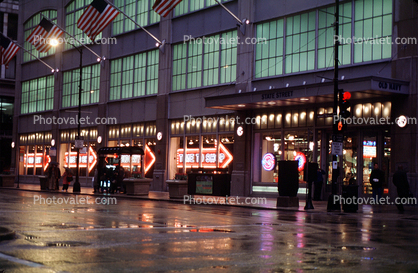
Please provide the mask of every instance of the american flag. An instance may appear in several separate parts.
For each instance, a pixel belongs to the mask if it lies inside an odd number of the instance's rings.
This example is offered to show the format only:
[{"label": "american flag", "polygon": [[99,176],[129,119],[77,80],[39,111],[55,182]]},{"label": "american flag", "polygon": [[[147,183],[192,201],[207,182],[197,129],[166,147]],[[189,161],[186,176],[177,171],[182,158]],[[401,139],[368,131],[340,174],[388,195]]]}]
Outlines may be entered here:
[{"label": "american flag", "polygon": [[2,35],[0,37],[1,57],[1,64],[3,64],[7,67],[8,64],[11,60],[17,53],[20,48],[13,42],[8,38]]},{"label": "american flag", "polygon": [[79,29],[86,33],[89,38],[93,41],[98,34],[108,25],[114,20],[119,13],[119,11],[109,4],[103,0],[94,0],[87,8],[77,21],[77,25]]},{"label": "american flag", "polygon": [[156,0],[156,1],[153,6],[154,11],[161,15],[161,16],[166,17],[172,9],[174,9],[176,5],[177,5],[183,0]]},{"label": "american flag", "polygon": [[52,39],[57,39],[62,36],[64,32],[57,26],[48,21],[47,19],[43,18],[40,23],[28,37],[26,40],[35,46],[36,49],[40,52],[46,52],[50,49],[52,45],[50,43]]}]

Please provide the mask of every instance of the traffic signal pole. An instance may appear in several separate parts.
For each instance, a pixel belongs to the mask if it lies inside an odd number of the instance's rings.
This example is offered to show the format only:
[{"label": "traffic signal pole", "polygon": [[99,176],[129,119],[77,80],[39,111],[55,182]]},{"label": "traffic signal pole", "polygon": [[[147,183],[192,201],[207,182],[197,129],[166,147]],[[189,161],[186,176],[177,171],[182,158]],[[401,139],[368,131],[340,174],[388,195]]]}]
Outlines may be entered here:
[{"label": "traffic signal pole", "polygon": [[[334,197],[337,193],[337,183],[339,172],[337,161],[337,155],[333,155],[332,158],[333,162],[332,163],[332,194],[329,196],[327,208],[328,211],[341,211],[340,203],[334,203]],[[339,61],[339,39],[334,39],[334,80],[333,78],[334,86],[334,97],[333,114],[334,116],[338,115],[337,111],[339,99],[338,77],[339,77],[338,69]],[[334,25],[335,29],[335,38],[339,38],[339,0],[335,0],[335,21]],[[336,126],[333,125],[333,135],[338,135],[338,130],[336,130]],[[335,122],[335,119],[333,119],[333,123]]]}]

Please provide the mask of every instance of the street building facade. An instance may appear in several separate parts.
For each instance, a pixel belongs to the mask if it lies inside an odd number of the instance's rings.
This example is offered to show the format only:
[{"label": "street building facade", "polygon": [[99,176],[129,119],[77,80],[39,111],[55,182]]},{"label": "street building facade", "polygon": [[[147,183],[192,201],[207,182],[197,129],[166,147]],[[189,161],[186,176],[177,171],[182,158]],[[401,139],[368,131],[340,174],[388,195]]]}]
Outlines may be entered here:
[{"label": "street building facade", "polygon": [[[401,165],[407,172],[411,189],[416,197],[418,191],[417,70],[418,5],[415,1],[393,0],[356,0],[340,1],[339,37],[334,36],[335,0],[310,1],[294,0],[224,0],[220,2],[238,18],[233,17],[215,1],[201,0],[184,0],[166,17],[160,17],[152,8],[154,0],[116,0],[112,3],[165,44],[156,47],[156,40],[121,13],[92,43],[77,26],[78,19],[91,1],[87,0],[54,0],[32,1],[20,1],[17,41],[33,54],[52,67],[53,71],[26,52],[20,51],[17,56],[13,141],[17,144],[13,151],[13,161],[20,180],[38,184],[38,175],[43,175],[51,161],[58,161],[60,168],[76,166],[77,110],[81,103],[81,134],[84,148],[80,150],[80,183],[90,185],[98,160],[97,151],[103,147],[142,147],[145,153],[142,158],[114,154],[128,177],[137,176],[152,178],[151,189],[155,191],[167,191],[167,180],[183,178],[194,168],[206,170],[225,169],[231,174],[230,195],[249,196],[259,195],[266,196],[277,195],[279,170],[276,161],[298,160],[300,189],[305,189],[303,162],[317,162],[326,173],[322,193],[323,200],[331,191],[334,84],[334,42],[339,41],[339,88],[351,93],[351,116],[347,118],[342,150],[338,160],[340,171],[339,185],[354,184],[359,186],[359,196],[372,195],[370,175],[375,162],[385,172],[384,194],[397,195],[391,180],[396,166]],[[57,46],[41,54],[26,40],[44,16],[56,23],[103,58],[98,62],[97,57],[66,34]],[[81,101],[79,97],[80,57],[82,61]]]},{"label": "street building facade", "polygon": [[[13,127],[14,105],[16,71],[16,58],[13,58],[8,64],[7,69],[5,65],[0,65],[0,143],[0,174],[4,172],[7,173],[11,171],[10,168],[12,164],[11,160],[12,156],[12,131]],[[18,1],[10,1],[1,1],[0,6],[0,32],[5,36],[11,38],[9,39],[17,40],[18,30],[18,19],[19,5]]]}]

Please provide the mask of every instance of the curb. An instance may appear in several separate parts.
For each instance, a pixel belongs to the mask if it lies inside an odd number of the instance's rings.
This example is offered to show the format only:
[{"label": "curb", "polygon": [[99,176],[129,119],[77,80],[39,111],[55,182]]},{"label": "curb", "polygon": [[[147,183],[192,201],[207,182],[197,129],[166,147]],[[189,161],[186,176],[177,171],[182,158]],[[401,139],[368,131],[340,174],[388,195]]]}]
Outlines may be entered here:
[{"label": "curb", "polygon": [[[312,210],[297,209],[290,207],[287,208],[283,207],[266,207],[245,205],[231,204],[206,204],[206,206],[226,206],[242,208],[264,210],[277,211],[296,212],[315,213],[338,214],[345,214],[350,215],[361,214],[365,212],[359,209],[357,212],[346,212],[341,209],[341,211],[331,211],[314,209]],[[108,195],[89,193],[80,193],[66,192],[56,191],[55,193],[65,194],[70,195],[74,194],[78,195],[104,197],[115,197],[130,200],[137,200],[160,201],[169,202],[179,204],[183,204],[183,199],[171,199],[151,198],[144,196],[138,196],[122,194],[118,195]],[[27,189],[19,188],[12,188],[10,187],[6,188],[0,187],[0,189],[11,190],[16,190],[32,192],[40,192],[51,193],[50,191],[44,190]],[[198,206],[202,204],[185,203],[188,205],[193,205]]]},{"label": "curb", "polygon": [[[120,195],[97,195],[93,193],[80,193],[66,192],[56,191],[55,193],[66,194],[71,195],[73,194],[89,196],[95,196],[114,197],[132,200],[133,199],[138,200],[161,201],[175,203],[179,204],[183,204],[183,200],[179,199],[166,199],[152,198],[122,194]],[[323,211],[304,210],[292,209],[291,207],[287,208],[273,207],[259,207],[247,205],[223,204],[206,204],[206,206],[226,206],[251,209],[271,210],[275,210],[293,212],[302,212],[319,213],[323,213]],[[20,191],[53,193],[53,192],[46,190],[38,190],[18,188],[4,188],[0,187],[0,189],[13,190]],[[195,204],[191,203],[191,204],[185,203],[188,205],[193,205],[198,206],[201,204]]]}]

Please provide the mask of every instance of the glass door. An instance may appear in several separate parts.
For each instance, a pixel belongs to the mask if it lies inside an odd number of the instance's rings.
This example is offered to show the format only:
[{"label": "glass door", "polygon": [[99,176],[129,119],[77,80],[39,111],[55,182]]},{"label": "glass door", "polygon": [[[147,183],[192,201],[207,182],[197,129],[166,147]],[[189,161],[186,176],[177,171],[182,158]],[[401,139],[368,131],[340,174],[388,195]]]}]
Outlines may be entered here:
[{"label": "glass door", "polygon": [[379,163],[377,161],[377,140],[376,136],[369,135],[365,135],[363,139],[362,147],[363,151],[363,193],[366,194],[372,194],[372,189],[370,181],[370,175],[375,163]]}]

